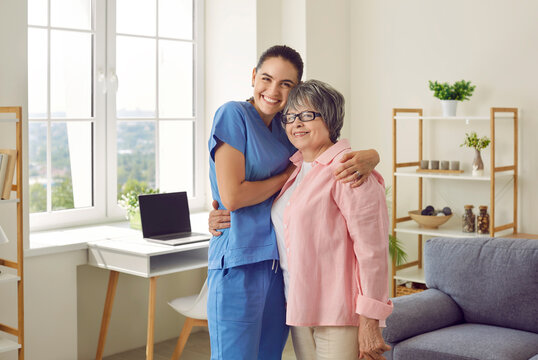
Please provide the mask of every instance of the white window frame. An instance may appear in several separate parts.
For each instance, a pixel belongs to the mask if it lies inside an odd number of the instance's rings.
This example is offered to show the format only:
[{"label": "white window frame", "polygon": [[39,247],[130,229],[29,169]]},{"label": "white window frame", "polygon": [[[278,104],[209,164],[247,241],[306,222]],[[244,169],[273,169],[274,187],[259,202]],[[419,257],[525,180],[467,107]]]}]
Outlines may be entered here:
[{"label": "white window frame", "polygon": [[[115,0],[94,0],[92,18],[95,42],[94,65],[94,120],[93,156],[94,170],[93,176],[94,186],[94,206],[90,208],[74,209],[30,214],[30,230],[35,231],[74,226],[125,220],[125,211],[117,205],[117,158],[115,108],[115,92],[108,90],[104,93],[104,86],[110,87],[108,81],[115,71]],[[205,208],[205,169],[204,82],[204,1],[193,0],[194,22],[193,42],[194,46],[194,124],[193,128],[194,132],[193,146],[194,196],[188,198],[191,211],[198,211]],[[156,142],[156,170],[158,175],[158,142]],[[48,153],[50,151],[50,138],[47,142]],[[104,81],[99,81],[100,73],[104,76]],[[50,1],[49,3],[49,26],[50,24]],[[50,59],[50,40],[49,42],[49,61]],[[46,159],[50,163],[50,155]]]},{"label": "white window frame", "polygon": [[[35,231],[94,223],[106,219],[106,168],[104,164],[105,150],[100,144],[100,139],[104,139],[106,135],[105,118],[105,108],[106,100],[104,95],[98,90],[97,76],[94,75],[93,82],[94,94],[93,115],[93,161],[94,165],[93,172],[93,207],[64,210],[30,214],[30,230]],[[94,0],[92,10],[92,28],[95,43],[93,56],[94,70],[105,65],[105,35],[106,23],[103,18],[96,15],[102,10],[106,0]],[[50,2],[48,2],[48,26],[28,26],[35,28],[48,29],[48,57],[47,61],[48,79],[47,123],[49,130],[52,121],[50,115],[50,60],[51,56],[50,49],[51,45],[50,38],[51,30],[60,29],[50,26]],[[50,178],[51,159],[50,155],[51,145],[50,136],[47,136],[47,177]],[[50,203],[51,190],[48,186],[47,195],[47,204]],[[67,121],[76,121],[67,117]],[[35,119],[36,123],[44,120]],[[29,122],[35,121],[29,118]],[[80,119],[86,121],[88,119]]]}]

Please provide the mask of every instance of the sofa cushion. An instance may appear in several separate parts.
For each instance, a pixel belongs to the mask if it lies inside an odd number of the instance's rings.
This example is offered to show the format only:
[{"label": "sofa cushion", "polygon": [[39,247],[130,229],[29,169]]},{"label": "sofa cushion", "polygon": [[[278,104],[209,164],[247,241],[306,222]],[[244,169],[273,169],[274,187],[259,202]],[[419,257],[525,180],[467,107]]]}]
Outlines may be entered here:
[{"label": "sofa cushion", "polygon": [[481,238],[456,239],[452,238],[436,238],[426,241],[424,258],[425,264],[426,283],[428,287],[437,289],[449,295],[461,308],[466,322],[494,325],[538,333],[538,306],[535,298],[538,293],[538,241],[525,239]]},{"label": "sofa cushion", "polygon": [[487,325],[473,324],[460,324],[417,336],[399,343],[393,348],[393,358],[400,360],[467,360],[471,359],[482,360],[528,360],[538,353],[538,334],[529,332]]}]

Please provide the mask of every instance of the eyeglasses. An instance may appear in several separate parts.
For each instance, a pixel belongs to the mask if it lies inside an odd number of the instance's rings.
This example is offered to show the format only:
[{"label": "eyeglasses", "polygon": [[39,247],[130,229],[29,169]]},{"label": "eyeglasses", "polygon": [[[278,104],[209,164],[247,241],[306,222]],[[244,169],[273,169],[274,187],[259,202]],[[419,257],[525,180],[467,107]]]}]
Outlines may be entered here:
[{"label": "eyeglasses", "polygon": [[318,112],[308,111],[304,111],[298,114],[290,114],[292,113],[284,114],[282,115],[281,120],[283,124],[292,124],[295,120],[298,117],[301,122],[305,122],[312,121],[317,117],[321,117],[323,115],[322,114]]}]

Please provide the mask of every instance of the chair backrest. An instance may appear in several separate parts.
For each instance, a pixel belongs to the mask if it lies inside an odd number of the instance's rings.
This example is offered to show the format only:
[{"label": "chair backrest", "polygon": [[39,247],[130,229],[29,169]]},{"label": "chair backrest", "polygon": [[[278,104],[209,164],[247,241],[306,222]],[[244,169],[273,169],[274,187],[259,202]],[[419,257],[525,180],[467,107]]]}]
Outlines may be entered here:
[{"label": "chair backrest", "polygon": [[208,290],[207,285],[207,279],[206,279],[198,296],[194,302],[189,310],[184,313],[184,315],[195,318],[200,319],[207,319],[207,294]]},{"label": "chair backrest", "polygon": [[424,259],[425,263],[426,285],[430,288],[435,288],[449,295],[461,307],[466,322],[487,324],[529,331],[538,333],[538,307],[536,299],[538,292],[538,241],[526,239],[484,238],[467,238],[463,239],[445,238],[436,238],[426,241]]}]

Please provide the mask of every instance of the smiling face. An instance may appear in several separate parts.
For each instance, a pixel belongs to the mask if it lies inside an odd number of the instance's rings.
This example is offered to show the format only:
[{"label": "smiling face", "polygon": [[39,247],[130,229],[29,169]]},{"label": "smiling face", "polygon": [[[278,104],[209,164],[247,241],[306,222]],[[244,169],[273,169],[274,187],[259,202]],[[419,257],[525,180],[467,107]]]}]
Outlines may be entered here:
[{"label": "smiling face", "polygon": [[298,72],[292,63],[280,57],[273,57],[266,60],[258,71],[253,70],[252,78],[252,82],[254,89],[254,106],[265,123],[269,125],[275,114],[283,109],[286,103],[290,89],[298,83]]},{"label": "smiling face", "polygon": [[[310,162],[314,160],[326,150],[334,144],[331,141],[329,131],[322,117],[317,116],[314,120],[306,122],[301,122],[297,116],[292,124],[286,124],[286,132],[289,140],[302,154],[305,161]],[[317,112],[317,110],[310,106],[300,106],[297,108],[289,109],[287,113],[292,114],[298,114],[304,111],[312,111]]]}]

